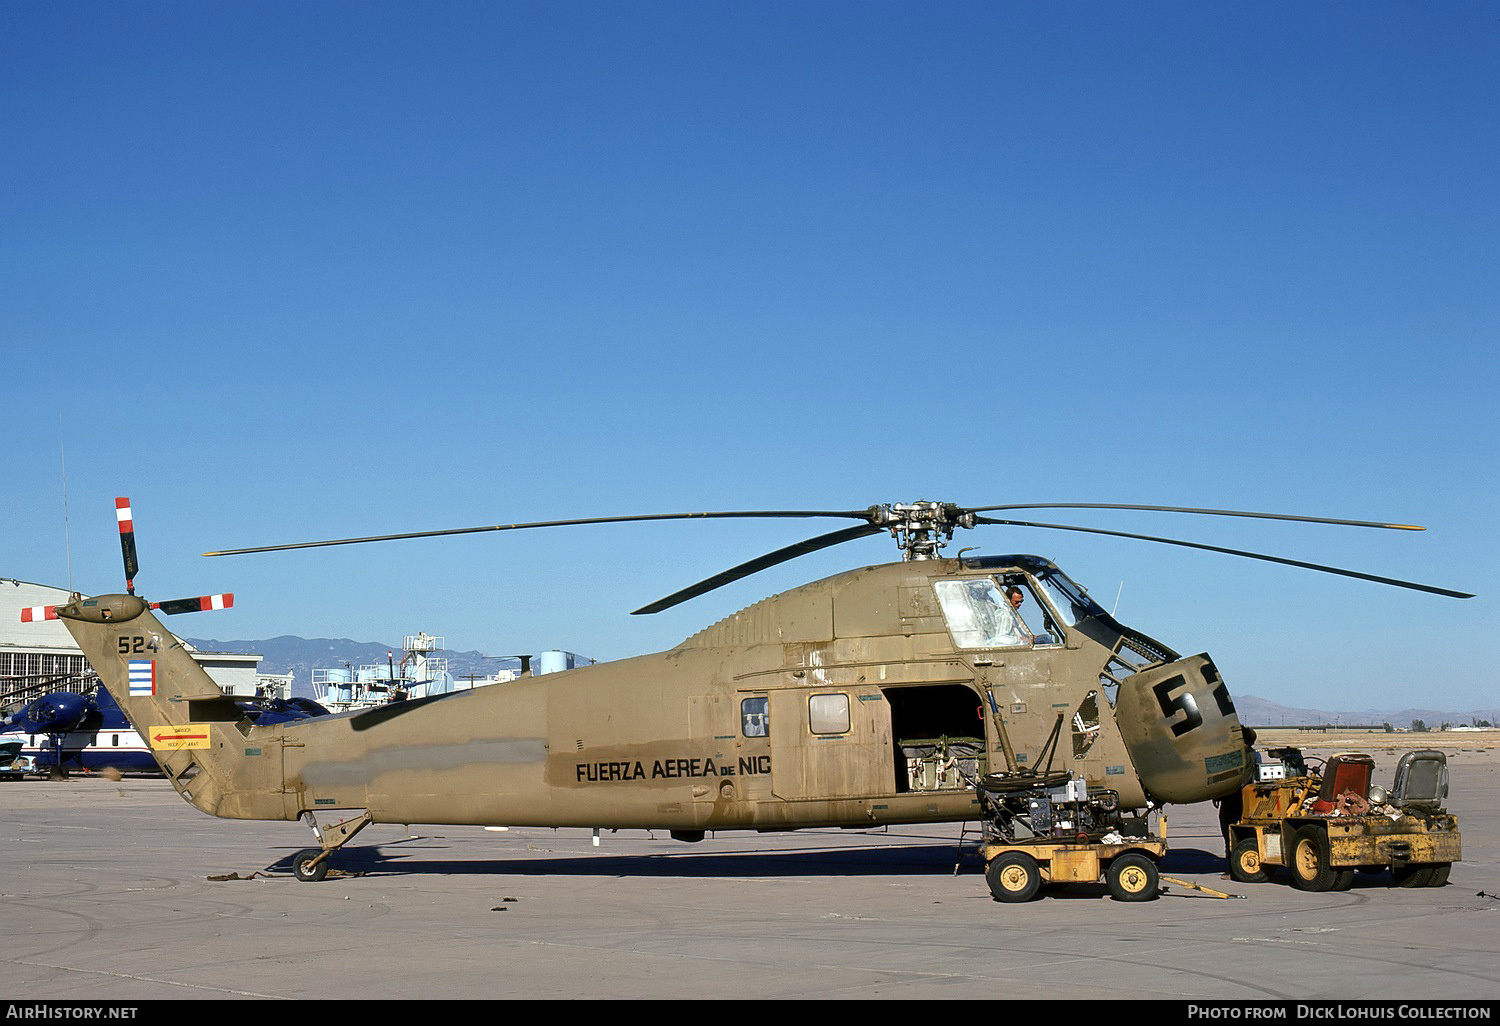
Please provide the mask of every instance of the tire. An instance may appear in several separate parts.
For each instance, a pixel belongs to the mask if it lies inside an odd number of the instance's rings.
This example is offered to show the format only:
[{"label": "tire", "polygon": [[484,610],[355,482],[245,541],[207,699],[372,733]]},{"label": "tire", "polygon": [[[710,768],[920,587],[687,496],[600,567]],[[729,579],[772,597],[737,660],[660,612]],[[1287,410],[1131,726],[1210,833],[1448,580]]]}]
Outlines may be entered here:
[{"label": "tire", "polygon": [[1397,885],[1404,888],[1415,888],[1430,886],[1437,866],[1433,864],[1408,864],[1393,867],[1392,872]]},{"label": "tire", "polygon": [[324,853],[322,849],[304,849],[294,855],[292,861],[292,867],[294,874],[299,881],[308,882],[317,882],[322,880],[326,877],[329,867],[329,859],[324,859],[314,865],[313,860]]},{"label": "tire", "polygon": [[1155,863],[1145,856],[1133,851],[1115,858],[1106,869],[1106,882],[1111,897],[1118,901],[1138,902],[1155,900],[1159,894],[1159,874]]},{"label": "tire", "polygon": [[1356,868],[1348,868],[1335,870],[1330,890],[1335,891],[1347,891],[1352,887],[1356,874]]},{"label": "tire", "polygon": [[1241,883],[1265,883],[1268,879],[1268,874],[1261,860],[1259,844],[1254,836],[1244,839],[1235,844],[1229,860],[1229,872],[1232,880]]},{"label": "tire", "polygon": [[1337,877],[1330,863],[1330,851],[1326,835],[1317,826],[1302,827],[1294,834],[1289,865],[1294,886],[1298,889],[1311,892],[1321,892],[1333,889]]},{"label": "tire", "polygon": [[1440,887],[1445,886],[1448,882],[1452,863],[1437,863],[1433,865],[1433,871],[1427,885],[1431,887]]},{"label": "tire", "polygon": [[985,876],[994,900],[1007,903],[1020,903],[1032,901],[1038,894],[1041,886],[1041,871],[1036,859],[1022,852],[1005,852],[991,860],[986,867]]}]

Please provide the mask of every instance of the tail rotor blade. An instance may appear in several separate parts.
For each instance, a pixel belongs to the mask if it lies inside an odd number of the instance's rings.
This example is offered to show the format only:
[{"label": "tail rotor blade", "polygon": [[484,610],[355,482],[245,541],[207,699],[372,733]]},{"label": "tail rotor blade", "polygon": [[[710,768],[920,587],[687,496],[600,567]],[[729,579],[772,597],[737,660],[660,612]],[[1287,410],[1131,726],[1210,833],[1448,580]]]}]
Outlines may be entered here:
[{"label": "tail rotor blade", "polygon": [[150,608],[171,615],[183,613],[231,608],[234,603],[233,593],[218,594],[185,599],[171,600],[150,604]]},{"label": "tail rotor blade", "polygon": [[134,579],[139,569],[133,526],[133,517],[129,497],[116,497],[116,504],[122,552],[128,593],[134,595]]}]

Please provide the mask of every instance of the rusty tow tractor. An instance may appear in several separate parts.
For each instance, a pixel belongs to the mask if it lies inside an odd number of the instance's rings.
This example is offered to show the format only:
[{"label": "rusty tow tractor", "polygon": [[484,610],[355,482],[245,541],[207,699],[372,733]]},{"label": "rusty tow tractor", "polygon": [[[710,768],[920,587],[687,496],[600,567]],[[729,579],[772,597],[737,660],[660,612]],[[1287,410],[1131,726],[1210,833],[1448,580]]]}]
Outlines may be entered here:
[{"label": "rusty tow tractor", "polygon": [[1448,789],[1446,757],[1440,750],[1411,750],[1400,757],[1391,789],[1371,784],[1375,760],[1367,754],[1338,754],[1319,765],[1294,747],[1258,752],[1257,779],[1245,785],[1238,796],[1241,808],[1227,817],[1226,828],[1230,874],[1237,883],[1257,883],[1269,880],[1271,867],[1285,867],[1295,888],[1308,891],[1336,891],[1350,888],[1358,872],[1379,873],[1388,869],[1399,887],[1444,886],[1453,863],[1461,858],[1461,839],[1457,819],[1443,808]]}]

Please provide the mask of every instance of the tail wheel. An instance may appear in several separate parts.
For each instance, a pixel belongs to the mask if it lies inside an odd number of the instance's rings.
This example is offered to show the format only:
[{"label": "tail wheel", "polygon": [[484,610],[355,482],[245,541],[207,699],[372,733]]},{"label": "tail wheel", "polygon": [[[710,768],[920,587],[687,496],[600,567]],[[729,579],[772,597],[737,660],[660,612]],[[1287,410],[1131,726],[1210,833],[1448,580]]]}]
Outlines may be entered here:
[{"label": "tail wheel", "polygon": [[1267,881],[1268,874],[1261,860],[1261,855],[1258,841],[1254,836],[1244,839],[1235,844],[1229,860],[1229,871],[1232,879],[1241,883],[1262,883]]},{"label": "tail wheel", "polygon": [[1298,830],[1294,835],[1290,865],[1294,886],[1304,891],[1321,892],[1333,889],[1336,882],[1336,874],[1330,863],[1331,854],[1326,836],[1316,827],[1309,826]]},{"label": "tail wheel", "polygon": [[294,874],[299,881],[308,882],[315,882],[323,880],[327,875],[329,867],[329,860],[313,861],[323,854],[323,849],[305,849],[300,851],[293,857],[292,866]]},{"label": "tail wheel", "polygon": [[1406,888],[1414,888],[1432,885],[1432,881],[1436,867],[1434,864],[1411,864],[1407,864],[1393,867],[1392,872],[1398,886]]},{"label": "tail wheel", "polygon": [[1007,852],[999,855],[988,863],[985,873],[987,882],[995,900],[1008,903],[1019,903],[1033,900],[1040,891],[1041,881],[1040,867],[1034,858],[1022,852]]},{"label": "tail wheel", "polygon": [[1154,900],[1159,895],[1159,873],[1154,863],[1144,855],[1132,852],[1117,857],[1110,864],[1106,872],[1106,881],[1109,892],[1115,900],[1133,902]]}]

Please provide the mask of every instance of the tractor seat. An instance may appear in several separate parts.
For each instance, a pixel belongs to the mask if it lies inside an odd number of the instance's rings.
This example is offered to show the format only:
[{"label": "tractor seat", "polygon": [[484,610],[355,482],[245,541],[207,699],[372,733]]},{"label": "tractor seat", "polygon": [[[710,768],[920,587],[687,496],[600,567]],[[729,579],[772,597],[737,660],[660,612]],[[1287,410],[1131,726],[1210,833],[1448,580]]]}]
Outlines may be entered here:
[{"label": "tractor seat", "polygon": [[1359,800],[1366,800],[1374,765],[1373,757],[1362,754],[1339,754],[1331,757],[1324,767],[1321,786],[1311,809],[1316,813],[1329,813],[1339,806],[1339,796],[1352,792]]},{"label": "tractor seat", "polygon": [[1448,793],[1448,772],[1445,753],[1437,750],[1415,750],[1403,754],[1397,765],[1392,794],[1392,802],[1399,807],[1408,806],[1435,809],[1440,808]]}]

